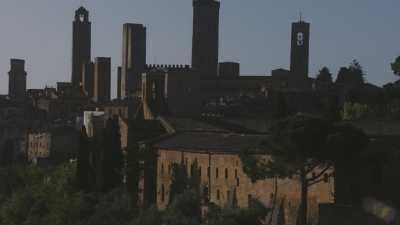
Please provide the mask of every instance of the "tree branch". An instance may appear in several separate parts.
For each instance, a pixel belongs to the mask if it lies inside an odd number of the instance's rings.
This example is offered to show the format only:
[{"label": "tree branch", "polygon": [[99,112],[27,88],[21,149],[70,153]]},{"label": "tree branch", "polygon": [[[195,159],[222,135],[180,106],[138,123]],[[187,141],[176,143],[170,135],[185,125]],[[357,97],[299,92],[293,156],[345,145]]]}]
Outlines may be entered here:
[{"label": "tree branch", "polygon": [[[312,187],[311,186],[321,182],[325,180],[325,177],[322,177],[322,178],[315,180],[312,182],[308,183],[308,187]],[[333,176],[331,175],[333,174],[330,174],[329,173],[328,178]]]},{"label": "tree branch", "polygon": [[312,182],[316,180],[326,173],[331,167],[330,165],[328,166],[319,173],[319,174],[314,177],[314,175],[312,178],[308,179],[308,182]]}]

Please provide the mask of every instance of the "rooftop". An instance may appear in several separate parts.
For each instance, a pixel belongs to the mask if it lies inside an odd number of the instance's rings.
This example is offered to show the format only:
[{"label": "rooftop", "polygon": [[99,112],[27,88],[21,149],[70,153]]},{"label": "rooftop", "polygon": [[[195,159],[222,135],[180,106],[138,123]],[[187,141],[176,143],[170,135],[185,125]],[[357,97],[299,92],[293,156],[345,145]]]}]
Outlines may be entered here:
[{"label": "rooftop", "polygon": [[205,133],[191,132],[182,132],[184,133],[179,133],[169,138],[159,141],[153,146],[160,149],[171,150],[198,151],[212,152],[231,153],[237,153],[243,150],[249,149],[253,148],[257,146],[264,140],[266,136],[262,135],[248,135],[225,133],[215,133],[209,132]]}]

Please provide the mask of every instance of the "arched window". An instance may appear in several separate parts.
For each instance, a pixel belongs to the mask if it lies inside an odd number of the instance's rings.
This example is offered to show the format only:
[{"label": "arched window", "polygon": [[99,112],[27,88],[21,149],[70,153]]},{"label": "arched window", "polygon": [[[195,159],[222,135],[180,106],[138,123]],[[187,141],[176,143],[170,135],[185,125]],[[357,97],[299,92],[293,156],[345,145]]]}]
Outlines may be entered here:
[{"label": "arched window", "polygon": [[165,189],[164,184],[162,184],[161,189],[161,202],[164,202],[165,200]]}]

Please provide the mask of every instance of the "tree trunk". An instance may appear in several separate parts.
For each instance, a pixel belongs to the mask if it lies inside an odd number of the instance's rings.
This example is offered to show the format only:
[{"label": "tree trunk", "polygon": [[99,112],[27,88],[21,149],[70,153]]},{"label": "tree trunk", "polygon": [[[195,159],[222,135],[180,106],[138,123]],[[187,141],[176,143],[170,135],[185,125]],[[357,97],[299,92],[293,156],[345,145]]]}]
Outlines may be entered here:
[{"label": "tree trunk", "polygon": [[271,215],[270,216],[268,225],[272,225],[272,224],[275,208],[277,205],[278,186],[278,178],[276,177],[274,177],[274,197],[272,205]]},{"label": "tree trunk", "polygon": [[301,200],[299,214],[300,212],[299,219],[299,224],[302,225],[307,225],[308,204],[308,189],[307,174],[304,172],[302,172],[301,177]]}]

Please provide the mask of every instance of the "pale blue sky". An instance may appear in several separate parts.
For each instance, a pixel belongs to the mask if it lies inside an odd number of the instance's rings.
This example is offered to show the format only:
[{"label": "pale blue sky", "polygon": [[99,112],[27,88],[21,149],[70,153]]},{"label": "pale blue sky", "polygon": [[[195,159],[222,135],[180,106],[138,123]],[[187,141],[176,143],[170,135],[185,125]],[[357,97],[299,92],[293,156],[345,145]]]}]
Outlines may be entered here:
[{"label": "pale blue sky", "polygon": [[[241,62],[241,74],[269,74],[272,69],[283,67],[288,69],[290,48],[290,24],[297,19],[301,10],[305,19],[311,23],[311,39],[310,72],[313,77],[321,67],[328,66],[335,75],[341,66],[348,65],[354,57],[365,67],[367,81],[380,85],[395,79],[390,70],[389,63],[400,54],[400,0],[222,0],[220,22],[220,61],[232,60]],[[46,85],[54,85],[58,81],[70,81],[72,22],[75,9],[82,5],[89,9],[92,23],[92,57],[101,56],[112,56],[113,72],[113,96],[115,93],[116,67],[121,63],[122,33],[122,23],[144,23],[147,28],[148,63],[190,64],[191,58],[192,7],[191,0],[35,0],[0,0],[0,71],[0,93],[6,94],[8,83],[9,58],[25,58],[28,75],[28,88],[41,88]]]}]

